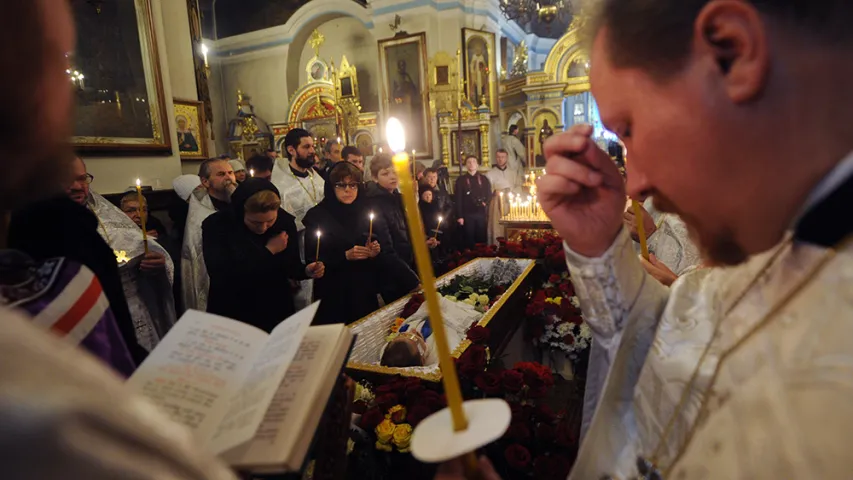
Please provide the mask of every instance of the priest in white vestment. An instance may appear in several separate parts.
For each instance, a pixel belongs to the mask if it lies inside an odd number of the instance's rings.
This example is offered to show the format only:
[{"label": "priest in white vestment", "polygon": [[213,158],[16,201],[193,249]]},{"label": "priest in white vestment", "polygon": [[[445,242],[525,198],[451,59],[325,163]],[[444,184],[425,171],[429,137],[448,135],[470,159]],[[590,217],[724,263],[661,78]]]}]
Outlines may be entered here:
[{"label": "priest in white vestment", "polygon": [[492,168],[485,174],[491,183],[493,197],[489,207],[489,214],[488,233],[490,244],[497,244],[497,237],[505,237],[505,228],[499,224],[501,212],[508,210],[509,194],[521,194],[522,178],[508,163],[508,152],[502,148],[497,150]]},{"label": "priest in white vestment", "polygon": [[[302,221],[307,211],[316,206],[324,199],[325,181],[314,169],[315,158],[314,139],[310,132],[300,128],[296,128],[289,131],[285,138],[284,145],[289,161],[281,158],[277,159],[273,169],[271,181],[281,191],[282,208],[295,217],[295,221],[299,234],[300,250],[303,262],[311,264],[313,253],[304,251],[305,242],[304,237],[307,233],[315,236],[316,232],[306,232]],[[301,309],[311,303],[313,291],[313,280],[304,280],[299,283],[300,288],[295,297],[295,304],[297,309]]]},{"label": "priest in white vestment", "polygon": [[519,129],[517,125],[510,125],[508,133],[503,136],[502,141],[502,148],[508,152],[508,164],[520,177],[519,181],[523,184],[524,178],[524,173],[527,166],[527,155],[526,148],[519,136]]},{"label": "priest in white vestment", "polygon": [[235,174],[228,160],[216,158],[202,162],[199,173],[201,186],[192,191],[189,200],[189,210],[185,230],[181,256],[182,260],[181,264],[183,297],[185,308],[206,311],[209,291],[209,278],[203,257],[202,238],[202,223],[209,215],[228,207],[230,196],[237,186]]},{"label": "priest in white vestment", "polygon": [[[853,199],[853,112],[837,104],[850,88],[835,75],[853,75],[853,41],[847,25],[853,14],[847,3],[804,3],[795,18],[777,2],[757,8],[750,2],[710,2],[694,10],[677,10],[678,0],[656,0],[671,16],[662,19],[654,9],[623,11],[630,2],[611,2],[590,25],[600,25],[591,51],[591,86],[606,126],[624,138],[629,152],[627,186],[609,157],[594,145],[592,127],[576,126],[546,143],[547,174],[538,181],[540,202],[565,242],[567,260],[583,312],[595,335],[586,385],[587,416],[595,409],[570,478],[776,479],[781,478],[848,479],[853,465],[846,443],[853,426],[853,219],[847,212]],[[633,198],[652,196],[657,207],[684,219],[711,268],[685,274],[668,289],[643,271],[621,218],[626,190]],[[612,36],[622,18],[646,27],[634,35]],[[685,46],[664,53],[650,46],[666,34]],[[693,25],[679,34],[666,29],[664,21]],[[837,39],[831,51],[824,48],[823,38]],[[833,21],[811,23],[817,17]]]}]

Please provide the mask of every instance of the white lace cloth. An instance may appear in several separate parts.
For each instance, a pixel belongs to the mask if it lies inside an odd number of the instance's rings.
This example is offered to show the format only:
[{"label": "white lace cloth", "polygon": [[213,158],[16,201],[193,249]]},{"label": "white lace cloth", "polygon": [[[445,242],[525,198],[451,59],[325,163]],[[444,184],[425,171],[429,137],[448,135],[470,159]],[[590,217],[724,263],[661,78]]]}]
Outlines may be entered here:
[{"label": "white lace cloth", "polygon": [[732,304],[769,262],[773,252],[766,252],[737,267],[698,270],[681,277],[669,291],[642,270],[624,229],[612,247],[599,259],[584,258],[567,249],[567,259],[584,314],[595,335],[588,376],[584,414],[587,431],[570,479],[591,479],[609,475],[625,479],[637,474],[636,459],[652,456],[708,341],[718,321],[722,335],[715,340],[691,391],[685,408],[679,411],[657,463],[669,478],[704,479],[849,478],[853,462],[846,441],[853,426],[853,291],[853,248],[846,248],[776,316],[775,320],[740,347],[720,368],[702,419],[697,422],[698,410],[721,353],[736,343],[801,281],[826,252],[809,245],[781,246],[784,250],[735,308]]},{"label": "white lace cloth", "polygon": [[202,238],[202,223],[209,216],[216,212],[209,195],[204,188],[199,187],[190,195],[189,208],[181,254],[182,290],[184,304],[187,309],[206,311],[210,283],[204,260]]},{"label": "white lace cloth", "polygon": [[[176,321],[172,302],[165,302],[172,305],[171,315],[166,308],[150,304],[159,300],[151,298],[146,301],[142,297],[139,282],[144,281],[137,273],[120,269],[123,289],[127,300],[139,344],[149,351],[153,349],[165,333]],[[92,191],[87,202],[88,206],[97,216],[100,223],[98,231],[113,250],[125,251],[128,258],[134,258],[144,254],[144,249],[142,231],[124,212],[100,195]],[[149,250],[164,255],[166,259],[166,272],[170,285],[174,280],[174,264],[168,253],[154,239],[148,238]]]},{"label": "white lace cloth", "polygon": [[[677,275],[682,275],[690,271],[701,263],[701,256],[699,250],[690,238],[686,224],[676,215],[659,212],[654,208],[651,197],[645,201],[643,206],[649,213],[658,227],[656,231],[647,239],[649,251],[655,255],[659,260]],[[635,243],[635,249],[638,254],[640,250],[639,243]]]}]

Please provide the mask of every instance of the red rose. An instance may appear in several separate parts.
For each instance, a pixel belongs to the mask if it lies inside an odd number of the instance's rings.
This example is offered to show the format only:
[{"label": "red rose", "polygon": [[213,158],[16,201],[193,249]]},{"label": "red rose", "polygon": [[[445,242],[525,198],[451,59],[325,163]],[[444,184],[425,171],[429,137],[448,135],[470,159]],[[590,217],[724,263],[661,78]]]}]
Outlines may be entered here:
[{"label": "red rose", "polygon": [[576,422],[572,423],[564,419],[558,423],[556,430],[556,442],[559,446],[566,447],[572,447],[576,446],[579,438],[579,426]]},{"label": "red rose", "polygon": [[560,282],[561,278],[560,276],[555,274],[551,274],[548,279],[548,282],[552,284],[557,284]]},{"label": "red rose", "polygon": [[537,421],[552,424],[555,418],[555,414],[549,406],[545,404],[537,405],[533,413]]},{"label": "red rose", "polygon": [[470,345],[459,359],[458,363],[460,374],[470,379],[474,378],[485,369],[487,362],[487,356],[486,347],[482,345]]},{"label": "red rose", "polygon": [[551,474],[553,478],[566,479],[571,469],[572,465],[571,461],[567,457],[558,454],[551,457],[550,465],[552,473]]},{"label": "red rose", "polygon": [[408,412],[407,419],[408,423],[414,427],[418,424],[424,419],[433,413],[433,412],[429,407],[424,404],[417,404],[412,407]]},{"label": "red rose", "polygon": [[479,344],[486,343],[490,336],[490,330],[484,326],[475,325],[469,329],[467,333],[467,337],[471,342],[475,344]]},{"label": "red rose", "polygon": [[419,384],[414,385],[407,385],[405,389],[405,398],[417,398],[420,394],[426,390],[424,386]]},{"label": "red rose", "polygon": [[501,378],[497,375],[493,373],[483,371],[475,379],[476,386],[484,393],[488,395],[494,395],[500,393],[501,389]]},{"label": "red rose", "polygon": [[377,387],[374,392],[378,396],[386,394],[395,392],[395,388],[393,382],[386,383]]},{"label": "red rose", "polygon": [[439,410],[444,407],[444,403],[441,397],[437,392],[430,390],[425,390],[419,394],[417,398],[410,398],[409,408],[411,409],[418,405],[426,406],[431,413]]},{"label": "red rose", "polygon": [[511,468],[518,470],[522,470],[528,467],[531,461],[531,456],[529,451],[524,446],[517,444],[512,444],[505,449],[504,454],[506,461]]},{"label": "red rose", "polygon": [[501,381],[504,389],[509,393],[516,393],[520,392],[524,384],[524,379],[522,374],[514,370],[504,370],[501,375]]},{"label": "red rose", "polygon": [[376,403],[382,411],[386,411],[399,403],[399,398],[396,394],[392,393],[389,393],[378,396],[376,399]]},{"label": "red rose", "polygon": [[527,392],[527,396],[532,399],[538,399],[545,398],[548,393],[548,387],[543,384],[539,386],[535,387],[529,387]]},{"label": "red rose", "polygon": [[368,406],[366,402],[360,400],[355,402],[354,402],[352,410],[353,413],[359,415],[364,414],[367,409]]},{"label": "red rose", "polygon": [[537,426],[536,432],[536,439],[541,442],[545,443],[549,443],[554,441],[556,437],[556,429],[552,424],[542,423]]},{"label": "red rose", "polygon": [[518,422],[511,424],[504,436],[507,439],[519,442],[526,442],[531,438],[531,434],[530,430],[526,424]]},{"label": "red rose", "polygon": [[372,432],[385,418],[384,413],[377,407],[373,407],[365,412],[361,417],[359,421],[359,427],[368,432]]},{"label": "red rose", "polygon": [[559,285],[560,292],[561,291],[567,297],[575,296],[574,295],[574,288],[572,283],[570,282],[564,282]]}]

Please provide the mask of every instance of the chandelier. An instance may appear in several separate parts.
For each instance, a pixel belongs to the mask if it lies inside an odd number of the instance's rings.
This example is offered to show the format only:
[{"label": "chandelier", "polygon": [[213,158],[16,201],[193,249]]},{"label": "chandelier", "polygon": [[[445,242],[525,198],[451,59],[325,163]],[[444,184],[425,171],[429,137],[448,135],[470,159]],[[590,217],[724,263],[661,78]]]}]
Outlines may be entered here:
[{"label": "chandelier", "polygon": [[513,20],[522,27],[534,21],[538,21],[549,26],[556,18],[570,15],[570,2],[566,0],[499,0],[499,6],[502,13],[508,20]]}]

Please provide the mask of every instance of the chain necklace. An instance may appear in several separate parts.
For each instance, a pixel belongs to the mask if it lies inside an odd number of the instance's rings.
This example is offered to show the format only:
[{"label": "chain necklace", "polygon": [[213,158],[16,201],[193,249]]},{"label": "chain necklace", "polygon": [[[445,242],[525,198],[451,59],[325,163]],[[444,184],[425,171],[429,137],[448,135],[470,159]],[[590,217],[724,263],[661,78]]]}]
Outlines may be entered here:
[{"label": "chain necklace", "polygon": [[[773,254],[767,263],[749,283],[716,324],[710,340],[703,351],[693,372],[683,391],[674,413],[670,417],[655,449],[652,456],[647,459],[640,456],[637,460],[637,466],[640,474],[636,480],[662,480],[664,476],[659,468],[657,463],[677,418],[681,415],[696,381],[699,373],[718,334],[723,321],[740,303],[752,289],[760,278],[773,266],[780,255],[791,242],[785,242]],[[815,278],[836,254],[836,249],[829,249],[824,257],[820,259],[817,265],[776,304],[765,314],[759,322],[730,348],[721,353],[713,374],[710,380],[702,393],[700,407],[687,438],[675,459],[671,463],[669,467],[677,463],[692,438],[698,421],[706,406],[708,395],[715,382],[721,367],[726,359],[736,351],[759,331],[769,324],[784,307]],[[850,243],[851,237],[842,242],[841,248]]]},{"label": "chain necklace", "polygon": [[305,192],[312,200],[315,206],[317,205],[317,198],[316,187],[313,180],[314,175],[311,168],[308,169],[308,177],[312,187],[313,195],[308,190],[305,186],[304,183],[299,180],[299,177],[297,177],[290,166],[288,166],[288,170],[291,175],[302,188]]},{"label": "chain necklace", "polygon": [[112,249],[118,263],[121,265],[129,261],[126,251],[121,251],[113,249],[111,240],[106,228],[96,211],[87,203],[87,206],[92,213],[93,213],[97,220],[100,228],[103,232],[106,241],[110,249]]}]

